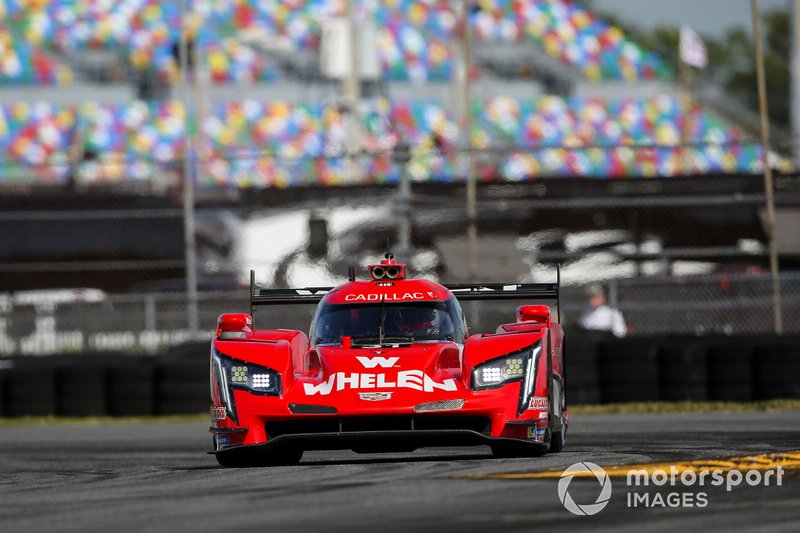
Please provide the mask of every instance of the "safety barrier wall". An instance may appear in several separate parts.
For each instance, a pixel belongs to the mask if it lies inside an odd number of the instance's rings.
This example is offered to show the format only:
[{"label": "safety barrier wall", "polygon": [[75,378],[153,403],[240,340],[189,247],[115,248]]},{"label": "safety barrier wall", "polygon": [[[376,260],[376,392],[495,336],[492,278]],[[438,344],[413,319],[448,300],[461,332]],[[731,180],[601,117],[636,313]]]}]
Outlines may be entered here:
[{"label": "safety barrier wall", "polygon": [[[726,401],[737,402],[800,397],[800,336],[676,337],[664,336],[615,339],[601,333],[568,331],[566,344],[567,364],[567,397],[569,405],[627,402],[677,401]],[[209,407],[209,343],[184,344],[158,356],[135,356],[113,353],[0,359],[0,414],[6,417],[59,415],[64,416],[126,416],[192,414],[204,412]]]}]

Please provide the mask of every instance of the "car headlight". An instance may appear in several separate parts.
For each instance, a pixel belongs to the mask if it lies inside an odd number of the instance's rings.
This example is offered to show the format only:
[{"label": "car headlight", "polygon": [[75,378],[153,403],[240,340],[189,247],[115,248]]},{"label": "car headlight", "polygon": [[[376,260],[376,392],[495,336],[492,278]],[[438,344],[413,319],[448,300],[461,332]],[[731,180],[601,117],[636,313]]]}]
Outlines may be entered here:
[{"label": "car headlight", "polygon": [[236,359],[214,350],[213,363],[215,376],[221,400],[225,406],[229,417],[238,423],[233,389],[240,389],[256,395],[277,396],[281,395],[281,380],[278,372],[270,368],[253,363]]},{"label": "car headlight", "polygon": [[522,382],[518,410],[519,415],[527,408],[535,390],[538,356],[541,350],[541,341],[532,345],[517,351],[475,366],[472,373],[472,390],[481,390],[498,388],[513,382]]}]

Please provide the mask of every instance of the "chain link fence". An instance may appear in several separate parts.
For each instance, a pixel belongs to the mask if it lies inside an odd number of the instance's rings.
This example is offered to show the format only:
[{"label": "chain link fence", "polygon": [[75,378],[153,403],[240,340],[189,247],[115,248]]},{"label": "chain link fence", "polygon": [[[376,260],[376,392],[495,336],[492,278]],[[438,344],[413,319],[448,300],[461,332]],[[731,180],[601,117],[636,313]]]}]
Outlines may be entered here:
[{"label": "chain link fence", "polygon": [[[186,296],[181,293],[153,293],[129,295],[108,295],[99,291],[81,301],[73,301],[0,295],[0,355],[41,355],[53,353],[71,353],[120,351],[143,354],[160,352],[167,347],[195,340],[211,339],[218,315],[225,312],[249,312],[248,291],[201,293],[199,303],[200,332],[193,333],[186,328]],[[769,333],[774,329],[770,278],[763,276],[709,276],[695,279],[620,280],[610,283],[611,302],[621,310],[627,322],[630,336],[667,333],[691,335]],[[307,330],[314,312],[314,305],[266,307],[257,309],[255,321],[258,328],[286,328]],[[492,332],[499,324],[515,321],[515,303],[488,303],[463,307],[475,332]],[[782,308],[787,334],[800,334],[800,273],[785,274],[782,280]],[[567,325],[574,324],[583,307],[583,286],[564,286],[562,300],[562,322]]]}]

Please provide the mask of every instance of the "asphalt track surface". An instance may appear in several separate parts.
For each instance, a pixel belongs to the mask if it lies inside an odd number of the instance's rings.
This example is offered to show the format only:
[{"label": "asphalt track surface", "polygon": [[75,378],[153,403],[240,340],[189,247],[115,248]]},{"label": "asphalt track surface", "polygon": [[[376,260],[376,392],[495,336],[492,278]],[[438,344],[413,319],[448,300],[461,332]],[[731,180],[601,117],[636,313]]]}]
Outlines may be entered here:
[{"label": "asphalt track surface", "polygon": [[[351,452],[307,452],[299,466],[240,469],[221,469],[207,452],[211,442],[206,423],[0,427],[0,531],[331,531],[396,531],[548,531],[572,529],[627,531],[685,530],[800,531],[800,477],[797,470],[785,472],[780,486],[738,486],[728,492],[722,487],[704,487],[708,504],[703,508],[628,507],[625,480],[615,477],[609,505],[595,516],[575,516],[566,510],[558,498],[558,479],[499,479],[468,476],[562,470],[576,462],[589,461],[602,466],[703,459],[800,449],[800,412],[573,416],[565,452],[532,459],[494,459],[486,447],[423,449],[410,454],[359,455]],[[568,492],[576,503],[594,503],[601,489],[597,479],[572,479]],[[702,489],[668,486],[635,491],[664,495],[676,491],[696,493]]]}]

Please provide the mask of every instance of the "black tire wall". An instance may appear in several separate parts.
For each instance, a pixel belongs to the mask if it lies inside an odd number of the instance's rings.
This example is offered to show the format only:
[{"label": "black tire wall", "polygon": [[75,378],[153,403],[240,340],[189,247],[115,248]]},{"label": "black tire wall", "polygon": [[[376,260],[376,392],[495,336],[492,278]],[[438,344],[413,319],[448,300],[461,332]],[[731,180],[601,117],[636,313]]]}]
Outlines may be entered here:
[{"label": "black tire wall", "polygon": [[647,337],[639,338],[634,337],[603,342],[599,345],[599,378],[601,397],[601,403],[642,402],[658,401],[660,397],[659,367],[657,357],[657,345],[655,339]]},{"label": "black tire wall", "polygon": [[754,349],[754,369],[755,381],[754,392],[757,399],[765,400],[800,397],[800,337],[761,338]]},{"label": "black tire wall", "polygon": [[682,338],[668,338],[659,344],[658,357],[660,384],[660,396],[663,401],[703,401],[708,400],[707,347],[706,341],[690,338]]},{"label": "black tire wall", "polygon": [[[800,397],[800,337],[739,336],[735,337],[633,337],[617,340],[606,335],[567,329],[565,333],[567,406],[602,403],[707,400],[737,402]],[[206,412],[209,406],[209,343],[185,344],[157,357],[114,354],[93,354],[40,357],[19,357],[4,360],[4,368],[0,368],[0,416],[59,416],[144,416],[156,414],[195,414]]]},{"label": "black tire wall", "polygon": [[177,347],[158,359],[156,371],[156,414],[168,415],[207,412],[210,405],[209,382],[209,355],[210,349],[208,341],[203,343],[192,343]]},{"label": "black tire wall", "polygon": [[38,366],[32,364],[11,368],[5,379],[5,406],[4,414],[8,416],[48,416],[57,414],[56,373],[55,368],[48,366]]}]

